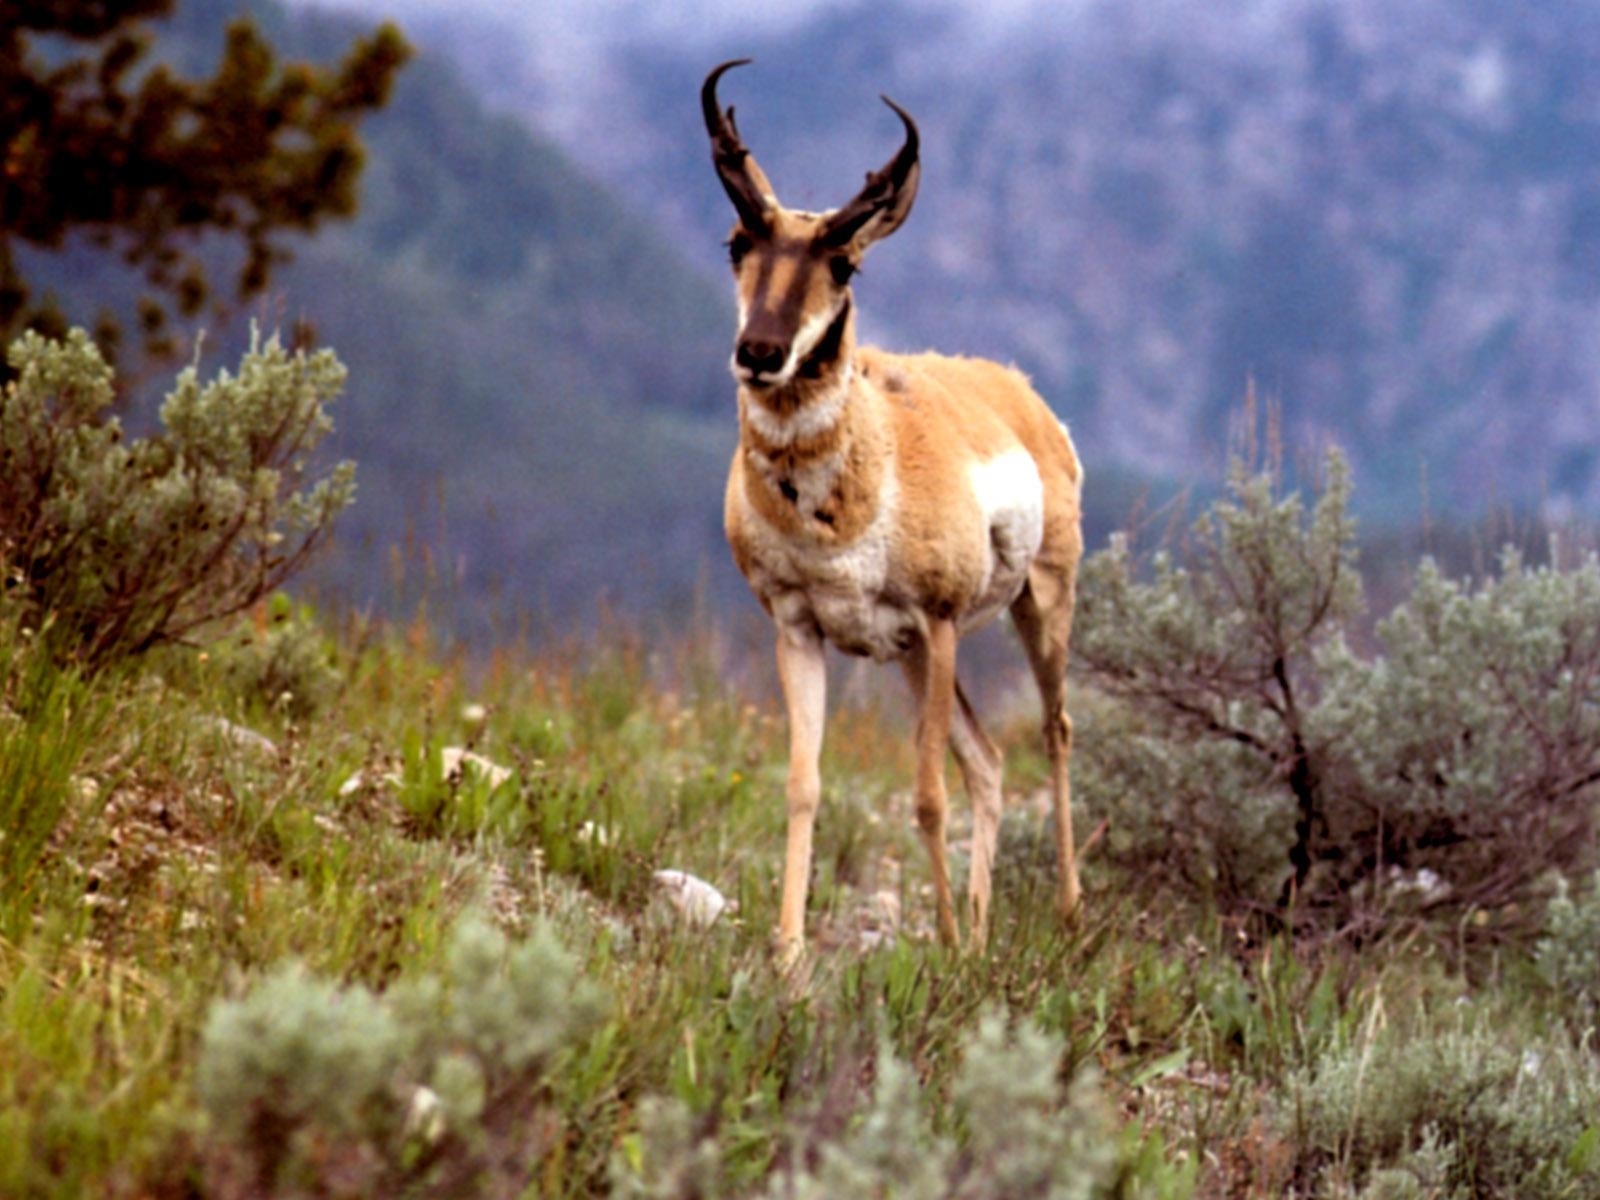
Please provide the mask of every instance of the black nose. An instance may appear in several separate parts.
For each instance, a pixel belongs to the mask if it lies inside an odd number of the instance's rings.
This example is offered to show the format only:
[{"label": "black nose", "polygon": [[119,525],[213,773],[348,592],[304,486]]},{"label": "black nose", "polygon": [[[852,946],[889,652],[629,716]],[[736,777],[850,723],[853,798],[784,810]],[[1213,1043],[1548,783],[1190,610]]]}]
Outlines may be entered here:
[{"label": "black nose", "polygon": [[735,359],[738,366],[749,371],[755,376],[774,375],[781,371],[787,358],[787,348],[777,343],[752,339],[743,339],[737,345]]}]

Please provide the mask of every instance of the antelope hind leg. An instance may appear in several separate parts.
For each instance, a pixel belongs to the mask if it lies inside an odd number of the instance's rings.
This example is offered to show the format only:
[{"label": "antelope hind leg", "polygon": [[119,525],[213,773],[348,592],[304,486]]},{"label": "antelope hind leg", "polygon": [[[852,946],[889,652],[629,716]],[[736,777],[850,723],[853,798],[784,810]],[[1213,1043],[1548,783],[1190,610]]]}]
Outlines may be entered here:
[{"label": "antelope hind leg", "polygon": [[983,729],[958,680],[955,687],[956,708],[951,733],[951,745],[962,773],[965,789],[973,808],[973,834],[969,884],[969,939],[975,949],[986,945],[993,864],[996,856],[1002,808],[1002,755]]},{"label": "antelope hind leg", "polygon": [[949,744],[955,705],[955,670],[956,635],[954,623],[946,619],[930,620],[927,639],[910,652],[904,666],[918,704],[917,761],[915,791],[916,816],[930,857],[936,898],[938,930],[942,943],[958,948],[960,940],[949,877],[946,837],[947,796],[944,779],[945,750]]},{"label": "antelope hind leg", "polygon": [[1043,711],[1043,736],[1051,767],[1052,798],[1055,816],[1059,874],[1058,907],[1063,918],[1070,919],[1079,910],[1080,890],[1072,825],[1070,771],[1073,724],[1067,710],[1067,662],[1072,620],[1074,581],[1070,572],[1065,578],[1036,566],[1024,591],[1010,609],[1039,689]]}]

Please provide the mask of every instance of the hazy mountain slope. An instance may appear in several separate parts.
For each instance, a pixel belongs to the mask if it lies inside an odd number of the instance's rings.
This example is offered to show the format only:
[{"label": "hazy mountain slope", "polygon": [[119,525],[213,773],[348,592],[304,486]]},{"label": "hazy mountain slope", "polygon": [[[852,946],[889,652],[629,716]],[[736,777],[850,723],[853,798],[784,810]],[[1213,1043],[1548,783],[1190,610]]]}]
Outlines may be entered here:
[{"label": "hazy mountain slope", "polygon": [[[566,154],[510,118],[491,115],[450,65],[425,49],[402,75],[393,104],[363,128],[370,153],[358,219],[299,244],[266,299],[219,328],[211,317],[202,369],[231,364],[253,317],[270,329],[307,320],[351,369],[347,393],[336,409],[335,453],[358,462],[358,497],[318,573],[354,602],[385,607],[434,577],[463,629],[481,628],[488,616],[548,615],[562,626],[593,612],[600,596],[627,610],[686,603],[702,582],[729,589],[739,586],[720,540],[721,481],[734,438],[726,360],[728,301],[647,224],[574,166]],[[325,60],[339,53],[364,23],[256,6],[257,15],[282,53]],[[46,266],[78,320],[129,291],[129,283],[106,259],[80,250]],[[184,0],[174,21],[157,26],[163,56],[201,66],[215,53],[231,3]],[[404,581],[393,568],[395,548],[405,547]]]},{"label": "hazy mountain slope", "polygon": [[[1385,486],[1415,499],[1422,462],[1446,500],[1551,490],[1581,504],[1600,505],[1594,448],[1600,443],[1600,330],[1594,306],[1600,251],[1600,22],[1579,5],[1499,6],[1437,0],[1399,13],[1372,5],[1272,5],[1266,28],[1213,9],[1098,7],[1093,19],[1009,36],[978,64],[962,53],[965,28],[879,8],[818,22],[801,38],[747,46],[759,62],[733,89],[750,140],[786,180],[817,178],[814,162],[863,159],[862,138],[829,132],[871,119],[881,141],[893,131],[864,98],[879,86],[921,113],[928,140],[925,204],[896,254],[875,263],[898,335],[917,342],[953,325],[979,350],[1017,354],[1102,454],[1181,471],[1196,445],[1214,444],[1249,375],[1282,401],[1295,440],[1339,439],[1355,453],[1369,500]],[[664,112],[666,94],[645,64],[627,74],[641,89],[640,113]],[[671,89],[681,95],[694,72],[683,70]]]},{"label": "hazy mountain slope", "polygon": [[290,305],[305,304],[320,334],[353,368],[341,450],[361,463],[363,499],[339,555],[346,573],[351,546],[385,551],[416,523],[459,596],[513,614],[526,609],[571,620],[604,594],[623,607],[685,602],[712,559],[712,579],[727,585],[719,539],[721,477],[732,443],[725,366],[725,302],[659,241],[659,236],[575,172],[563,156],[508,119],[488,117],[448,70],[424,56],[391,110],[374,122],[364,212],[353,225],[306,248],[282,280]]},{"label": "hazy mountain slope", "polygon": [[[1016,5],[1002,18],[940,3],[861,4],[830,8],[794,29],[747,28],[730,18],[673,36],[612,34],[593,85],[608,136],[568,138],[567,146],[707,257],[728,213],[707,167],[693,94],[708,65],[738,53],[758,62],[726,80],[743,132],[787,199],[808,206],[835,204],[893,149],[897,126],[874,98],[886,90],[920,117],[926,168],[917,214],[869,263],[862,306],[872,330],[898,344],[956,346],[1020,360],[1080,432],[1093,462],[1123,461],[1182,475],[1221,456],[1228,419],[1249,377],[1282,403],[1292,444],[1337,439],[1353,453],[1365,505],[1415,514],[1425,467],[1434,504],[1468,507],[1506,496],[1600,509],[1600,16],[1579,0],[1491,5],[1475,0],[1423,0],[1399,9],[1378,0],[1267,0],[1239,7],[1170,0],[1135,6],[1091,0],[1074,5]],[[503,101],[572,110],[572,79],[555,107],[536,55],[528,79],[508,79],[503,69],[480,84]],[[539,39],[540,16],[521,18],[527,39]],[[454,43],[472,61],[472,42],[465,32]]]}]

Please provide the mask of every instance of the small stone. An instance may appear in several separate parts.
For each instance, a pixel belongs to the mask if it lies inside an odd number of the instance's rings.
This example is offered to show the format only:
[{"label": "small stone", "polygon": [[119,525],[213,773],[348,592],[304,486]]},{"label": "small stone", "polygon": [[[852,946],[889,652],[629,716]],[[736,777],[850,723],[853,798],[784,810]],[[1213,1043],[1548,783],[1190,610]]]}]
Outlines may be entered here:
[{"label": "small stone", "polygon": [[272,740],[255,731],[217,715],[201,719],[204,725],[235,745],[258,751],[264,754],[276,756],[278,748]]},{"label": "small stone", "polygon": [[[369,781],[365,771],[357,770],[341,784],[337,794],[342,798],[347,798],[361,791],[369,786]],[[385,771],[377,776],[371,786],[397,787],[402,781],[400,775],[393,771]]]},{"label": "small stone", "polygon": [[477,774],[487,779],[491,787],[498,787],[512,779],[513,773],[510,769],[495,763],[481,755],[461,747],[444,747],[441,756],[445,779],[458,778],[469,767]]},{"label": "small stone", "polygon": [[706,928],[713,924],[729,906],[729,902],[713,885],[681,870],[655,870],[653,877],[658,890],[690,925],[700,928]]},{"label": "small stone", "polygon": [[418,1138],[429,1145],[436,1144],[445,1133],[445,1113],[439,1096],[433,1089],[420,1085],[415,1088],[408,1106],[403,1128],[404,1136]]}]

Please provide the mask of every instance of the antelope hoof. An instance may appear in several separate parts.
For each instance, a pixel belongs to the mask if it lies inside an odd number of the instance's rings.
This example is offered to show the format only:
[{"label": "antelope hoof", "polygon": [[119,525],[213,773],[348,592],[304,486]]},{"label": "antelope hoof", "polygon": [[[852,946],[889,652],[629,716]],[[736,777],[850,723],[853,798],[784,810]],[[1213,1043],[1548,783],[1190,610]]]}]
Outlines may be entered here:
[{"label": "antelope hoof", "polygon": [[772,950],[774,965],[780,975],[793,977],[799,973],[806,960],[806,950],[803,938],[777,936],[774,940]]}]

